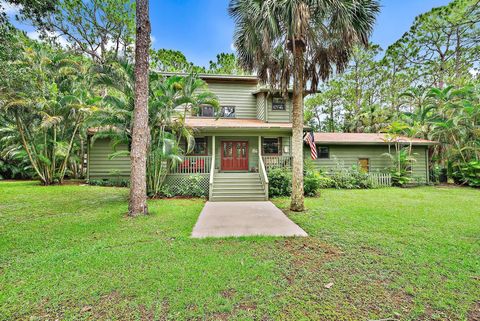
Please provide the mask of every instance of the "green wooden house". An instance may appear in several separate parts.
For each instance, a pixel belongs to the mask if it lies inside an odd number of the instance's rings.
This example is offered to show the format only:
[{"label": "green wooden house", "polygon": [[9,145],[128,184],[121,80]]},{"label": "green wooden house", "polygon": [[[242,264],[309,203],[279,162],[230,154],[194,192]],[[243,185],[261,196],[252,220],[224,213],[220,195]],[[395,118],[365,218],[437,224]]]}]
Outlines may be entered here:
[{"label": "green wooden house", "polygon": [[[429,183],[429,171],[428,167],[429,147],[437,143],[436,142],[423,139],[403,137],[392,137],[386,134],[378,133],[316,133],[314,134],[317,151],[317,159],[313,161],[315,167],[327,173],[338,170],[340,168],[350,168],[355,165],[362,170],[369,173],[373,176],[383,173],[392,165],[390,159],[385,154],[395,154],[395,142],[402,146],[406,146],[411,147],[412,155],[415,160],[411,162],[410,169],[411,175],[417,183]],[[310,157],[310,150],[305,150],[305,158]]]},{"label": "green wooden house", "polygon": [[[268,186],[267,171],[275,167],[291,167],[292,124],[291,119],[292,101],[271,93],[262,86],[256,76],[199,75],[208,85],[210,91],[217,95],[221,106],[219,118],[215,117],[213,109],[208,106],[203,107],[198,114],[189,116],[186,120],[186,124],[195,130],[195,147],[192,153],[184,157],[184,161],[168,173],[165,184],[173,186],[188,184],[193,175],[200,181],[210,199],[214,201],[233,200],[268,200]],[[315,161],[319,168],[332,169],[338,164],[332,160],[343,160],[347,166],[368,160],[367,171],[380,171],[385,169],[387,160],[380,160],[381,154],[386,151],[387,145],[381,141],[368,143],[351,141],[348,145],[341,142],[321,141],[322,134],[318,138],[318,150],[320,158]],[[107,179],[115,177],[128,177],[130,170],[130,161],[128,157],[108,158],[113,151],[111,143],[108,139],[97,139],[88,146],[88,179]],[[421,161],[423,165],[415,165],[415,173],[424,176],[428,181],[426,147],[433,142],[423,141],[414,143],[424,156]],[[126,150],[128,146],[117,146],[115,151]],[[93,128],[89,133],[90,137],[96,132]],[[306,155],[310,148],[305,145]],[[324,153],[328,148],[328,155]]]}]

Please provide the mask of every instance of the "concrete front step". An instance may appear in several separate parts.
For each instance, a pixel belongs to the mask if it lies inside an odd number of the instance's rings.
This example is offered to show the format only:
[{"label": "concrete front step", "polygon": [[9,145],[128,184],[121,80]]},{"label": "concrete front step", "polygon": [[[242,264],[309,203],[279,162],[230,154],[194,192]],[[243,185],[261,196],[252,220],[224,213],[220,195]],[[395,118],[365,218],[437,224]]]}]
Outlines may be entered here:
[{"label": "concrete front step", "polygon": [[258,173],[214,173],[213,186],[211,201],[261,201],[266,200],[264,188]]},{"label": "concrete front step", "polygon": [[212,198],[210,201],[216,202],[233,201],[266,201],[266,200],[265,196],[260,196],[257,195],[253,196],[212,196]]},{"label": "concrete front step", "polygon": [[214,188],[213,193],[214,196],[227,195],[265,195],[265,192],[261,189],[233,189],[215,190]]}]

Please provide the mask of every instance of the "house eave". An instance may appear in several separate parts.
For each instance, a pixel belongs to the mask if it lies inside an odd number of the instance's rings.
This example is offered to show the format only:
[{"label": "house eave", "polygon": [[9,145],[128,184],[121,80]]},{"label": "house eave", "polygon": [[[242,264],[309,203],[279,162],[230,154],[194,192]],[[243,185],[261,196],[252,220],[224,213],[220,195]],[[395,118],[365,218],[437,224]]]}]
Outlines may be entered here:
[{"label": "house eave", "polygon": [[438,144],[437,142],[408,142],[404,141],[398,142],[393,141],[389,142],[344,142],[322,141],[315,141],[316,146],[317,145],[379,145],[386,146],[396,144],[394,143],[399,143],[406,146],[410,145],[415,146],[432,146]]}]

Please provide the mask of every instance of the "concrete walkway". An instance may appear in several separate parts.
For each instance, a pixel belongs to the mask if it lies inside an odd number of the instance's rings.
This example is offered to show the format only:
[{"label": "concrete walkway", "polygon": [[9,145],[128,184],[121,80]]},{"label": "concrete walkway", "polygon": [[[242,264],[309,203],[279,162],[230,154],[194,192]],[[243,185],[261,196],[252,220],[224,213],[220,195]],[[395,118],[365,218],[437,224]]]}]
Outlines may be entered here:
[{"label": "concrete walkway", "polygon": [[259,201],[257,202],[207,202],[202,211],[193,230],[192,235],[193,238],[243,236],[308,236],[306,232],[293,222],[280,210],[272,203],[268,201]]}]

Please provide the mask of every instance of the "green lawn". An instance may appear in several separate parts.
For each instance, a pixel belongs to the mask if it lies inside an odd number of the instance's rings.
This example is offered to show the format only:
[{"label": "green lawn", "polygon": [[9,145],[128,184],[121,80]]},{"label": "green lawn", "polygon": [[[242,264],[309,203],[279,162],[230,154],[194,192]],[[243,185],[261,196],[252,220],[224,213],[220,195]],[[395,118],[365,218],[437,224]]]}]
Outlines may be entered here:
[{"label": "green lawn", "polygon": [[[360,319],[423,319],[460,320],[480,318],[480,191],[466,188],[434,188],[360,190],[356,191],[324,190],[321,197],[306,200],[308,212],[288,215],[312,236],[307,238],[257,238],[192,240],[189,235],[203,204],[203,200],[156,200],[149,203],[151,215],[134,219],[125,218],[127,189],[80,186],[43,187],[30,182],[0,182],[0,319],[52,320],[57,319],[173,319],[264,319],[268,320],[293,319],[355,320]],[[282,208],[288,207],[288,199],[276,199],[275,203]],[[328,289],[324,286],[331,282],[333,286]]]}]

